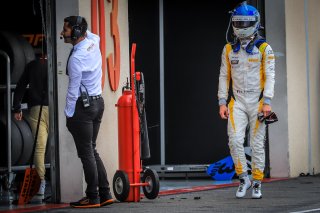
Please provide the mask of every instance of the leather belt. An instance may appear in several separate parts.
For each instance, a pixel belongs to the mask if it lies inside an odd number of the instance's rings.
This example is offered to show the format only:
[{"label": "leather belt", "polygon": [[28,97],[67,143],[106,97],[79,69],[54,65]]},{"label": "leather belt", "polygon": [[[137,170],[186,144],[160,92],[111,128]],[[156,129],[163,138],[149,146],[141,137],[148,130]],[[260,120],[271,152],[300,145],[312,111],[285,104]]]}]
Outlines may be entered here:
[{"label": "leather belt", "polygon": [[97,100],[103,97],[101,96],[103,95],[98,95],[94,96],[90,96],[90,99],[93,100]]}]

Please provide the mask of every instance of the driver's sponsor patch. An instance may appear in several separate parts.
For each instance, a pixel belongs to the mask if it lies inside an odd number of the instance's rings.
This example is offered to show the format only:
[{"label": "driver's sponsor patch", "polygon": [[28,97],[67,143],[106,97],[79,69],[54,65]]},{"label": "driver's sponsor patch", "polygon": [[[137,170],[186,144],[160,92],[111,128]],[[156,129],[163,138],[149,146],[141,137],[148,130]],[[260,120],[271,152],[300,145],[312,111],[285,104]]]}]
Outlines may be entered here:
[{"label": "driver's sponsor patch", "polygon": [[238,64],[239,62],[239,60],[231,60],[231,64]]}]

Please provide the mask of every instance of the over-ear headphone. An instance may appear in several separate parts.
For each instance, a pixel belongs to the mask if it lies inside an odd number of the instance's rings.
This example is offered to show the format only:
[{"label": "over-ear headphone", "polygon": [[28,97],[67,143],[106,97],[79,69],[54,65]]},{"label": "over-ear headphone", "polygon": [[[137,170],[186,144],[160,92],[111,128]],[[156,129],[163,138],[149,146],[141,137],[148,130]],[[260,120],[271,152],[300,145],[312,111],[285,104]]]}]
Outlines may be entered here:
[{"label": "over-ear headphone", "polygon": [[76,24],[72,26],[71,37],[72,40],[76,40],[82,36],[82,27],[80,26],[82,22],[82,18],[81,16],[77,16]]}]

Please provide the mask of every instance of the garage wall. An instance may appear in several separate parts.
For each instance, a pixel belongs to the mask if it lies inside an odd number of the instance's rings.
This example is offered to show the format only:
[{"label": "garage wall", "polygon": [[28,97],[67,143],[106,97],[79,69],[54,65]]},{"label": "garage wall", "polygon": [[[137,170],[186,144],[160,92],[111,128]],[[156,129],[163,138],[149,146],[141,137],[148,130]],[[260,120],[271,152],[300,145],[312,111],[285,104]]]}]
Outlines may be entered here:
[{"label": "garage wall", "polygon": [[[120,76],[119,86],[116,92],[111,91],[107,72],[106,75],[105,85],[102,93],[105,103],[105,108],[104,115],[97,141],[97,148],[106,168],[111,188],[112,188],[112,182],[113,176],[118,168],[118,128],[117,109],[115,105],[122,93],[121,90],[125,83],[130,71],[129,58],[129,53],[131,49],[129,46],[129,37],[128,14],[128,0],[118,0],[118,22],[120,37]],[[114,54],[114,47],[113,38],[111,35],[110,16],[112,9],[112,4],[105,0],[105,12],[106,34],[106,58],[112,53]],[[91,8],[90,1],[86,0],[79,0],[80,4],[80,14],[88,18],[88,23],[91,23],[91,19],[90,8]]]},{"label": "garage wall", "polygon": [[289,155],[290,163],[290,175],[297,176],[301,172],[307,172],[308,166],[308,96],[307,92],[306,63],[306,43],[304,19],[303,1],[294,0],[292,1],[286,1],[286,20],[287,42],[287,53],[288,87],[288,104],[289,124],[289,139],[290,143],[289,147],[290,157]]},{"label": "garage wall", "polygon": [[302,172],[311,174],[320,172],[320,160],[319,130],[320,116],[318,110],[320,101],[318,96],[320,90],[319,79],[320,38],[319,37],[320,29],[319,25],[320,19],[317,9],[320,5],[320,2],[316,0],[284,0],[280,1],[276,0],[269,0],[265,2],[266,8],[266,35],[267,39],[274,49],[276,56],[276,78],[275,97],[273,101],[273,110],[278,113],[279,122],[270,126],[270,144],[271,176],[276,177],[288,176],[293,177],[297,176]]},{"label": "garage wall", "polygon": [[[68,1],[60,0],[56,0],[56,9],[57,55],[57,72],[58,74],[57,78],[58,94],[58,108],[59,142],[59,150],[60,172],[61,202],[67,202],[78,199],[82,194],[82,190],[81,186],[83,185],[83,175],[81,162],[78,158],[74,143],[71,134],[67,131],[66,124],[66,120],[64,114],[65,100],[68,83],[68,78],[65,73],[66,63],[69,53],[73,45],[68,44],[64,44],[63,40],[60,40],[60,33],[63,27],[63,19],[68,16],[73,15],[79,15],[79,8],[78,0],[72,0]],[[72,173],[72,178],[69,177]]]},{"label": "garage wall", "polygon": [[304,1],[295,0],[285,1],[286,7],[286,20],[287,42],[287,54],[288,86],[288,106],[289,120],[289,138],[290,144],[289,148],[290,156],[290,176],[298,176],[301,172],[308,173],[319,173],[319,135],[318,131],[319,125],[319,114],[318,110],[319,104],[319,100],[318,96],[319,92],[319,41],[319,15],[316,9],[320,6],[320,2],[308,0]]},{"label": "garage wall", "polygon": [[320,78],[320,32],[320,17],[318,8],[320,8],[320,1],[316,0],[307,0],[308,22],[308,26],[309,32],[308,37],[309,43],[308,47],[309,51],[309,55],[310,75],[310,95],[311,99],[310,103],[311,131],[311,140],[312,144],[311,151],[312,155],[311,164],[311,168],[312,172],[319,173],[320,171],[320,136],[319,134],[320,116],[319,112],[320,100],[319,94],[320,90],[320,86],[319,82]]},{"label": "garage wall", "polygon": [[267,41],[272,47],[276,57],[276,65],[275,70],[276,74],[275,81],[275,95],[272,101],[272,108],[276,113],[280,121],[269,126],[270,167],[271,177],[289,177],[289,150],[288,148],[289,144],[288,121],[287,76],[287,69],[286,65],[287,61],[286,57],[287,55],[286,47],[285,16],[285,6],[284,1],[274,0],[267,0],[265,3],[265,28]]}]

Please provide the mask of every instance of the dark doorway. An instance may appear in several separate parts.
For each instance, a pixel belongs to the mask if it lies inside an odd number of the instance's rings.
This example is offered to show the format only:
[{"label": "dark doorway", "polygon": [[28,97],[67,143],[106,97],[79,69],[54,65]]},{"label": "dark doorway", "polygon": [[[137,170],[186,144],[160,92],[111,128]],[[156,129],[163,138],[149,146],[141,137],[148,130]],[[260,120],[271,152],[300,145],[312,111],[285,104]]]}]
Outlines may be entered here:
[{"label": "dark doorway", "polygon": [[160,94],[159,83],[159,13],[158,0],[129,0],[129,26],[130,44],[135,43],[137,44],[136,57],[136,70],[144,73],[146,97],[146,110],[148,125],[148,129],[150,145],[151,159],[144,161],[145,164],[160,164],[160,101],[159,96]]},{"label": "dark doorway", "polygon": [[[3,1],[0,9],[1,13],[0,30],[0,35],[10,35],[8,40],[1,39],[0,46],[9,55],[11,64],[11,93],[15,92],[16,84],[24,70],[26,65],[37,57],[41,57],[45,53],[47,53],[48,63],[49,89],[50,131],[47,144],[46,161],[46,179],[50,186],[46,192],[50,194],[52,202],[58,202],[60,198],[59,185],[59,178],[58,151],[58,135],[57,104],[56,65],[55,20],[55,0],[26,0],[24,1]],[[31,130],[29,125],[24,125],[23,128],[16,128],[17,134],[10,132],[15,136],[16,142],[13,137],[11,141],[14,144],[23,141],[21,155],[18,153],[17,147],[13,146],[11,154],[21,156],[19,161],[16,164],[12,163],[12,170],[16,175],[16,179],[11,181],[16,181],[17,192],[19,192],[24,175],[24,170],[29,167],[29,154],[28,149],[32,151],[34,140],[31,134]],[[0,62],[0,117],[8,116],[4,109],[7,106],[4,81],[4,64],[1,57]],[[24,114],[25,116],[28,110],[26,102],[28,95],[28,88],[22,101]],[[6,166],[1,168],[1,173],[6,167],[9,161],[4,161],[1,154],[0,164]],[[1,123],[0,130],[2,135],[7,132],[8,128]],[[1,141],[2,151],[6,151],[5,146],[7,146],[7,138]],[[25,140],[26,135],[28,140]]]},{"label": "dark doorway", "polygon": [[[203,0],[197,2],[188,0],[163,0],[164,26],[164,78],[165,90],[164,94],[165,102],[165,164],[208,164],[219,160],[229,155],[227,135],[227,122],[221,120],[218,114],[218,102],[217,98],[218,80],[222,50],[226,42],[225,36],[230,18],[229,12],[243,1]],[[145,73],[146,91],[146,106],[151,152],[151,159],[145,162],[147,165],[160,164],[160,90],[159,65],[159,1],[137,0],[129,0],[129,21],[130,43],[137,42],[136,68]]]},{"label": "dark doorway", "polygon": [[212,163],[229,155],[226,127],[227,123],[219,118],[218,111],[218,102],[217,98],[218,80],[222,49],[226,43],[225,36],[230,17],[228,13],[231,10],[237,5],[236,1],[201,1],[197,2],[191,1],[176,0],[174,1],[164,1],[165,45],[165,92],[166,148],[166,164],[205,164]]}]

